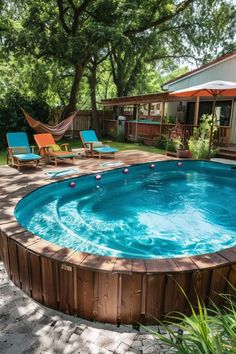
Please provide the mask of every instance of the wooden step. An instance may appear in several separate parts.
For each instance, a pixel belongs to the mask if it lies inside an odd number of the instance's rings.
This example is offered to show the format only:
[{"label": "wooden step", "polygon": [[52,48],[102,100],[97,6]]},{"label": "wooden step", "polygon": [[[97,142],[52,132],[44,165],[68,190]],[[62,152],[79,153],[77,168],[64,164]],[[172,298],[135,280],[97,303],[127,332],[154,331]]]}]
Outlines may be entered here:
[{"label": "wooden step", "polygon": [[177,153],[175,152],[170,151],[166,151],[166,155],[172,157],[177,157]]},{"label": "wooden step", "polygon": [[221,153],[226,154],[231,154],[236,155],[236,150],[235,149],[225,148],[220,148],[219,151],[220,155]]},{"label": "wooden step", "polygon": [[221,158],[232,160],[236,160],[236,152],[232,153],[233,152],[228,153],[227,151],[227,153],[219,151],[216,155],[216,157]]}]

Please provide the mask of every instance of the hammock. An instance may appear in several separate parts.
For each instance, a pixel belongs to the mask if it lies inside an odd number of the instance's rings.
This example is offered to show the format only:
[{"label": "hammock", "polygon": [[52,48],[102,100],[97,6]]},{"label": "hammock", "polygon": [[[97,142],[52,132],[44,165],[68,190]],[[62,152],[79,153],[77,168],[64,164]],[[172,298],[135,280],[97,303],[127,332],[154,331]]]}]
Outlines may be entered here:
[{"label": "hammock", "polygon": [[56,141],[58,141],[61,139],[72,123],[77,113],[77,111],[75,112],[70,116],[58,124],[54,126],[49,125],[41,122],[33,118],[26,112],[22,109],[22,110],[27,121],[30,126],[30,127],[34,129],[36,133],[51,133]]}]

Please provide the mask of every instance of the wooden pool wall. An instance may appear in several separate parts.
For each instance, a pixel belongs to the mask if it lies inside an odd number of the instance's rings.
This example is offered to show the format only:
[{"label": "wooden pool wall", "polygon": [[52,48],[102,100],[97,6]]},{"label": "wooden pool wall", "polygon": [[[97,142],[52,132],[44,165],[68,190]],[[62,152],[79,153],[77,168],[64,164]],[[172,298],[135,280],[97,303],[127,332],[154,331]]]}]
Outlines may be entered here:
[{"label": "wooden pool wall", "polygon": [[75,315],[90,320],[114,323],[135,324],[139,323],[150,324],[156,323],[155,318],[162,319],[171,311],[180,311],[189,314],[189,307],[187,301],[180,289],[182,287],[192,304],[196,304],[196,293],[204,301],[206,305],[210,305],[212,299],[218,306],[223,302],[218,293],[229,291],[228,281],[236,286],[236,251],[235,247],[211,254],[190,257],[170,259],[136,260],[97,256],[75,251],[52,244],[26,231],[16,222],[9,222],[1,225],[0,238],[0,256],[4,263],[9,277],[13,283],[38,302],[44,305],[71,315]]}]

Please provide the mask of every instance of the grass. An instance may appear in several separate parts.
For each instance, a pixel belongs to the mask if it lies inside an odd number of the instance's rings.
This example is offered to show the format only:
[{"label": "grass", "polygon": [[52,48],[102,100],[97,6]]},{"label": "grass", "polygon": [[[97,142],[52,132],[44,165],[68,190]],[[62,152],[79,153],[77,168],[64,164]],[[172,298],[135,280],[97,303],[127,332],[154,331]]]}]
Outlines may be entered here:
[{"label": "grass", "polygon": [[7,154],[5,149],[5,151],[3,150],[1,151],[0,152],[0,165],[5,165],[7,162]]},{"label": "grass", "polygon": [[[165,154],[165,150],[159,149],[155,147],[151,146],[147,146],[142,144],[127,142],[111,142],[113,143],[109,143],[109,145],[116,148],[120,151],[129,150],[134,150],[145,151],[158,154]],[[80,140],[78,139],[63,139],[59,142],[62,143],[69,143],[71,148],[81,148],[82,144]],[[0,165],[5,165],[6,163],[6,159],[7,155],[6,150],[1,150],[0,153]]]}]

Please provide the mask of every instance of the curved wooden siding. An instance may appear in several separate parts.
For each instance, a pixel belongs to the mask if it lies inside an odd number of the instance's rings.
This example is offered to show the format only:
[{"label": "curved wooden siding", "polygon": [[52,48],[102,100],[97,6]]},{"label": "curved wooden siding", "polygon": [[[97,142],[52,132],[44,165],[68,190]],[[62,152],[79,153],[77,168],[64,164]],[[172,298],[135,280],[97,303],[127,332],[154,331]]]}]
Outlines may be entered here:
[{"label": "curved wooden siding", "polygon": [[210,299],[220,306],[222,300],[217,294],[230,290],[228,281],[236,285],[236,251],[235,247],[216,253],[198,256],[170,259],[132,260],[98,256],[75,251],[52,244],[35,236],[28,232],[14,232],[17,222],[1,225],[0,240],[0,254],[10,278],[13,282],[31,297],[44,305],[72,315],[77,315],[83,318],[102,322],[135,324],[140,323],[151,324],[156,322],[153,317],[161,319],[171,311],[180,311],[189,314],[189,307],[187,301],[180,289],[181,286],[194,306],[196,303],[196,293],[202,298],[206,305],[210,305]]}]

